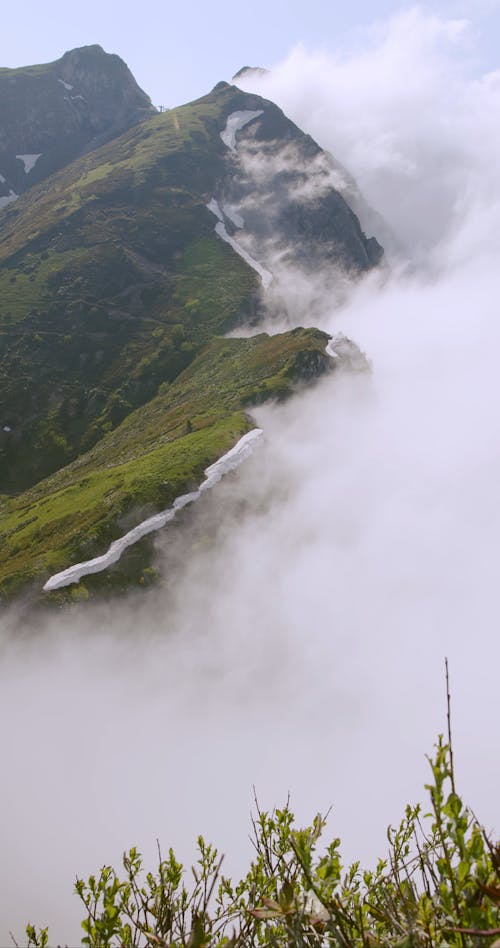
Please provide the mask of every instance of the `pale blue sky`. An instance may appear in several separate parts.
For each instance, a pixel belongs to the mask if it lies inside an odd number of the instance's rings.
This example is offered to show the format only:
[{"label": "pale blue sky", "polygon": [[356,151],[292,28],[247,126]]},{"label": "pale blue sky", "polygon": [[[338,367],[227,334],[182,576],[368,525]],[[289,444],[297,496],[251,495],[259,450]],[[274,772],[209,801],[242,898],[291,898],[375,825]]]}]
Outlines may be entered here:
[{"label": "pale blue sky", "polygon": [[[109,52],[116,52],[128,63],[140,84],[158,105],[174,106],[203,94],[221,79],[228,79],[242,65],[271,65],[284,57],[300,41],[310,47],[331,50],[340,46],[349,47],[361,41],[360,33],[371,24],[413,4],[388,0],[295,0],[256,0],[243,4],[233,0],[175,0],[143,0],[136,2],[109,0],[86,0],[80,4],[62,0],[26,0],[18,5],[10,4],[3,10],[0,43],[0,65],[12,66],[57,59],[66,49],[98,42]],[[481,36],[480,49],[487,68],[497,66],[496,52],[500,46],[500,2],[496,0],[434,0],[421,6],[438,15],[471,17]]]}]

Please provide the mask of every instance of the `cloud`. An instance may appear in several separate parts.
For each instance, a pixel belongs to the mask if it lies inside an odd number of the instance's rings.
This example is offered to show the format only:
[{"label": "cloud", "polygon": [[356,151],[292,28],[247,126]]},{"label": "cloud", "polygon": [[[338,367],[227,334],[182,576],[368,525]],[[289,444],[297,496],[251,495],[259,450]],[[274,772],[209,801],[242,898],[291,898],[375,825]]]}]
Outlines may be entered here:
[{"label": "cloud", "polygon": [[[419,800],[427,771],[424,755],[445,723],[443,659],[447,653],[451,667],[458,785],[488,826],[498,825],[500,778],[497,744],[500,600],[498,596],[500,447],[499,430],[500,279],[497,260],[500,217],[498,74],[471,75],[471,28],[413,10],[368,34],[367,47],[331,58],[298,49],[260,86],[355,175],[365,194],[406,244],[408,261],[383,274],[371,274],[339,297],[331,297],[328,273],[298,275],[283,265],[281,284],[291,319],[349,333],[373,361],[373,376],[329,377],[285,405],[262,407],[256,413],[266,441],[250,460],[156,540],[163,581],[150,596],[37,617],[33,627],[19,608],[5,613],[1,621],[0,716],[4,760],[0,940],[28,920],[52,924],[54,941],[74,941],[78,911],[69,894],[74,876],[118,860],[123,847],[137,843],[153,859],[156,837],[189,861],[192,841],[200,831],[228,852],[227,870],[240,871],[249,855],[248,818],[254,784],[263,807],[283,803],[289,790],[300,822],[332,804],[331,834],[343,836],[347,857],[370,860],[384,853],[386,823],[397,821],[407,800]],[[272,300],[267,317],[275,329],[276,309]]]},{"label": "cloud", "polygon": [[363,34],[364,46],[330,56],[298,47],[264,78],[246,80],[243,87],[255,90],[277,102],[299,126],[304,127],[354,175],[365,198],[382,215],[413,259],[425,263],[430,251],[454,231],[464,210],[460,202],[464,191],[471,187],[470,197],[475,198],[477,188],[483,193],[491,191],[499,142],[491,117],[493,108],[498,109],[497,75],[477,76],[473,25],[465,20],[448,20],[425,13],[420,7],[414,7]]}]

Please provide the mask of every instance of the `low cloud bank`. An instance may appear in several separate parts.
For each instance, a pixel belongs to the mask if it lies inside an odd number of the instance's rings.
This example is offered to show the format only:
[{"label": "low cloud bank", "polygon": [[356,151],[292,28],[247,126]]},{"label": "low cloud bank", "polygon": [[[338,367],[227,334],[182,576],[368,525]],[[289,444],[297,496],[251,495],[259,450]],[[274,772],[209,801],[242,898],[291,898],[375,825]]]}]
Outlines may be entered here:
[{"label": "low cloud bank", "polygon": [[[443,656],[451,665],[458,784],[488,827],[499,827],[500,768],[497,752],[499,638],[500,430],[500,279],[497,256],[500,211],[498,106],[500,83],[497,76],[471,77],[469,27],[411,11],[380,29],[367,50],[332,59],[298,50],[260,86],[353,172],[366,196],[414,255],[384,276],[367,276],[336,309],[314,276],[315,317],[325,329],[349,333],[373,361],[373,376],[332,376],[283,406],[260,408],[255,416],[265,433],[264,444],[232,479],[225,480],[157,541],[163,580],[151,596],[41,617],[32,628],[17,608],[1,618],[1,746],[4,760],[0,940],[29,920],[52,925],[54,941],[75,943],[79,910],[70,892],[74,877],[119,859],[122,849],[135,843],[154,859],[156,837],[188,861],[200,830],[228,853],[227,871],[240,871],[251,851],[247,839],[254,784],[263,808],[284,802],[289,790],[300,822],[332,804],[331,834],[343,836],[347,857],[371,860],[384,853],[386,824],[397,821],[407,800],[420,799],[427,774],[424,756],[445,724]],[[288,273],[289,298],[297,294],[294,273]]]},{"label": "low cloud bank", "polygon": [[489,205],[493,191],[497,191],[497,173],[500,143],[493,115],[497,114],[500,91],[500,70],[480,73],[474,41],[475,25],[466,19],[448,19],[429,14],[417,5],[385,23],[366,30],[357,50],[340,50],[336,56],[322,54],[299,47],[263,77],[243,78],[239,84],[274,100],[300,126],[304,128],[355,176],[365,198],[381,213],[412,260],[429,266],[429,253],[452,235],[457,225],[479,199]]}]

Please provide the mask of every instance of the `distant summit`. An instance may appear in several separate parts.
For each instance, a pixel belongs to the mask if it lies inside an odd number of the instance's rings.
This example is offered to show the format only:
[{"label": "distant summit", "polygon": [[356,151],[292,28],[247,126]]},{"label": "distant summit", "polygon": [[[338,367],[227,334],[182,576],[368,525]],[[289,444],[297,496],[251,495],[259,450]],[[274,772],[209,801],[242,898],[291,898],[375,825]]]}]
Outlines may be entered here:
[{"label": "distant summit", "polygon": [[146,93],[141,90],[127,66],[119,56],[106,53],[98,44],[70,50],[53,63],[10,69],[0,69],[0,208],[12,201],[30,187],[81,155],[114,138],[156,111]]},{"label": "distant summit", "polygon": [[233,81],[243,78],[261,78],[269,74],[270,70],[260,67],[256,67],[244,66],[237,72],[232,76]]},{"label": "distant summit", "polygon": [[[128,548],[123,558],[105,560],[112,571],[99,579],[87,562],[103,555],[109,544],[154,521],[175,503],[190,502],[208,469],[242,440],[255,423],[248,411],[268,399],[281,399],[325,372],[354,367],[351,349],[319,332],[297,328],[269,337],[258,331],[260,317],[270,308],[278,320],[312,323],[311,301],[292,301],[297,310],[289,319],[286,284],[319,272],[332,290],[376,266],[384,254],[376,239],[366,235],[343,193],[349,185],[337,163],[271,101],[222,81],[198,101],[157,113],[123,61],[95,46],[72,50],[55,63],[0,72],[0,266],[0,600],[35,580],[41,589],[49,578],[85,564],[85,584],[102,582],[102,590],[150,582],[151,545]],[[255,326],[256,336],[225,339],[242,324]],[[60,575],[48,595],[59,596]]]}]

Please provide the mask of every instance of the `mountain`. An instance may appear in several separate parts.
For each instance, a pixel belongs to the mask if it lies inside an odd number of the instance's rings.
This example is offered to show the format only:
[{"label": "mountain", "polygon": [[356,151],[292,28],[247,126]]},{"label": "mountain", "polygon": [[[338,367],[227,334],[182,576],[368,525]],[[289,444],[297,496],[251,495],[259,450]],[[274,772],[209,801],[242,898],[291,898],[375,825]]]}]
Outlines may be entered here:
[{"label": "mountain", "polygon": [[[283,399],[298,385],[338,367],[325,351],[329,336],[319,331],[301,329],[270,337],[264,333],[249,338],[213,339],[171,385],[164,382],[158,395],[127,418],[78,459],[15,498],[5,501],[1,511],[0,588],[4,593],[39,575],[58,571],[73,562],[82,562],[104,551],[109,543],[156,511],[167,508],[178,497],[196,488],[203,479],[203,471],[255,425],[245,412],[250,406],[272,399]],[[126,585],[131,573],[127,565],[104,577],[105,587]],[[136,553],[132,568],[139,579],[148,561],[143,550]],[[100,577],[85,581],[95,587],[103,584]]]},{"label": "mountain", "polygon": [[[170,431],[169,412],[184,372],[200,373],[205,353],[214,356],[214,337],[258,317],[277,257],[296,269],[335,268],[358,274],[377,264],[383,252],[374,238],[366,238],[357,218],[335,186],[330,158],[271,102],[222,82],[200,100],[154,116],[150,104],[118,57],[109,57],[97,46],[67,53],[57,64],[14,71],[35,97],[37,81],[47,90],[47,105],[40,99],[36,123],[40,137],[45,123],[57,168],[0,210],[0,489],[4,494],[0,525],[6,551],[0,573],[9,586],[81,555],[81,546],[113,535],[117,518],[143,502],[159,506],[173,499],[162,489],[164,456],[151,475],[147,497],[125,477],[113,489],[113,504],[102,504],[99,485],[88,503],[93,512],[84,518],[78,492],[66,503],[80,465],[102,485],[102,471],[112,469],[118,456],[145,468],[153,448],[147,438],[149,411],[162,390],[161,430]],[[285,334],[261,340],[258,360],[249,360],[256,376],[236,385],[232,416],[256,400],[290,391],[289,360],[325,348],[326,340]],[[205,428],[203,453],[194,452],[174,490],[195,482],[204,466],[248,428],[249,420],[241,413],[222,439],[212,426],[225,423],[227,412],[204,374],[195,387],[203,394],[205,419],[175,428],[175,440]],[[56,144],[53,98],[65,84],[86,90],[93,109],[74,159]],[[42,147],[27,118],[18,121],[16,147]],[[242,357],[228,347],[227,366],[237,377]],[[113,129],[109,123],[113,98],[122,103]],[[133,459],[127,456],[130,418],[134,418]],[[324,370],[324,357],[312,359],[313,375]],[[49,528],[38,510],[56,510]],[[98,147],[94,131],[110,140]],[[271,381],[284,372],[287,385]],[[120,440],[120,455],[114,454],[115,437]],[[72,524],[68,541],[63,523]],[[261,358],[268,367],[262,376]]]},{"label": "mountain", "polygon": [[125,63],[118,56],[105,53],[99,45],[72,50],[53,63],[14,69],[0,69],[0,209],[28,189],[77,157],[113,138],[155,112],[149,98],[139,87]]}]

